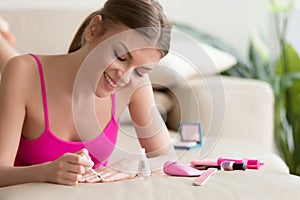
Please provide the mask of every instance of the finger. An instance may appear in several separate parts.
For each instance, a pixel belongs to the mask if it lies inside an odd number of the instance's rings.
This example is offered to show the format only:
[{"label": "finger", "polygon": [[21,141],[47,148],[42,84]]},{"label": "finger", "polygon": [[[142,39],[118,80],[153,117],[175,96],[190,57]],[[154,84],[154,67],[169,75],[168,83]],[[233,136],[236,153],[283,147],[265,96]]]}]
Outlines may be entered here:
[{"label": "finger", "polygon": [[73,186],[77,184],[79,182],[69,180],[67,179],[63,179],[58,183],[64,185]]},{"label": "finger", "polygon": [[100,172],[99,173],[102,179],[106,179],[114,175],[115,174],[120,173],[118,171],[110,170],[106,170],[108,169],[104,170]]},{"label": "finger", "polygon": [[100,172],[107,169],[107,167],[105,166],[101,166],[101,167],[96,168],[98,169],[94,169],[95,171],[99,173]]},{"label": "finger", "polygon": [[65,154],[65,155],[67,162],[74,164],[86,166],[84,167],[92,167],[94,165],[93,161],[87,159],[82,156],[75,154]]},{"label": "finger", "polygon": [[91,156],[90,158],[89,153],[87,149],[85,148],[82,149],[75,154],[77,154],[90,161],[93,163],[92,166],[94,166],[94,163],[92,161]]},{"label": "finger", "polygon": [[95,170],[96,171],[102,176],[100,177],[104,176],[102,177],[107,177],[113,175],[117,173],[132,173],[130,172],[117,170],[117,169],[105,166],[106,167],[102,167]]},{"label": "finger", "polygon": [[85,174],[86,172],[86,170],[84,166],[76,164],[70,163],[66,163],[65,166],[67,171],[70,172],[77,174]]},{"label": "finger", "polygon": [[97,177],[99,176],[94,175],[92,176],[91,176],[85,180],[87,183],[92,183],[101,182],[102,178]]},{"label": "finger", "polygon": [[102,168],[101,170],[98,169],[96,170],[98,174],[102,177],[111,175],[111,174],[116,172],[116,171],[111,169],[107,167],[104,167],[106,168]]},{"label": "finger", "polygon": [[80,181],[91,183],[100,182],[102,178],[102,177],[100,178],[96,175],[93,173],[89,171],[87,171],[82,177],[82,179]]},{"label": "finger", "polygon": [[102,181],[103,182],[110,182],[122,180],[131,179],[135,177],[136,177],[137,174],[133,173],[126,173],[121,172],[113,174],[111,176],[103,178]]},{"label": "finger", "polygon": [[82,180],[82,175],[81,174],[71,173],[73,172],[70,172],[66,173],[66,174],[63,178],[70,181],[77,182],[80,180]]},{"label": "finger", "polygon": [[89,160],[91,160],[91,156],[90,158],[89,153],[87,149],[85,148],[82,149],[74,154],[80,155],[88,159]]},{"label": "finger", "polygon": [[68,185],[76,185],[82,177],[80,174],[76,174],[69,172],[67,173],[65,173],[61,175],[57,182],[61,184]]},{"label": "finger", "polygon": [[83,174],[81,180],[80,178],[79,182],[87,182],[87,181],[92,175],[88,173],[84,173],[86,174]]},{"label": "finger", "polygon": [[89,171],[85,171],[87,172],[82,176],[82,179],[89,179],[95,176],[97,176]]},{"label": "finger", "polygon": [[88,153],[88,150],[85,148],[83,148],[81,149],[75,153],[75,154],[79,155],[84,153]]}]

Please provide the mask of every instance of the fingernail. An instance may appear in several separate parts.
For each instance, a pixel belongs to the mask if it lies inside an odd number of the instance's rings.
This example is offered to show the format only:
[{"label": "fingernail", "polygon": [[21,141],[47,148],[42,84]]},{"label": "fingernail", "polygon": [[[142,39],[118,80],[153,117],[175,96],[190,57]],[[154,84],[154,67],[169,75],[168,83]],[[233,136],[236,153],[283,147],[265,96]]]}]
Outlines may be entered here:
[{"label": "fingernail", "polygon": [[94,166],[94,162],[91,160],[89,160],[92,166]]}]

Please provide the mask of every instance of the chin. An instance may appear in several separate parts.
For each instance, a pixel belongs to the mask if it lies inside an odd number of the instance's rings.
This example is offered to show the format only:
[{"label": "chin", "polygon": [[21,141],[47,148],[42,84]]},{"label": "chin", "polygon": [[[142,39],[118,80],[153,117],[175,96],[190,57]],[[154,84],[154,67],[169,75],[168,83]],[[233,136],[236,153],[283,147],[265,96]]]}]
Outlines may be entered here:
[{"label": "chin", "polygon": [[104,98],[110,96],[114,93],[116,88],[111,87],[105,80],[102,76],[101,78],[99,84],[96,90],[95,95],[100,98]]},{"label": "chin", "polygon": [[99,98],[103,98],[111,96],[113,93],[113,92],[102,91],[98,92],[96,91],[95,95]]}]

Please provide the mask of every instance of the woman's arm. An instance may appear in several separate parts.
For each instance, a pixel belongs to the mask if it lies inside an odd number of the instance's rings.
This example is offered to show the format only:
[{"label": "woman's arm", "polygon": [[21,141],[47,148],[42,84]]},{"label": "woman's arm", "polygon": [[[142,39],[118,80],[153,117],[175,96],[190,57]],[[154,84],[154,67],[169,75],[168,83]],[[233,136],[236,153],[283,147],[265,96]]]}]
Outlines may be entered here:
[{"label": "woman's arm", "polygon": [[[37,181],[40,177],[39,170],[32,169],[26,168],[21,168],[13,170],[13,166],[19,143],[23,124],[25,117],[25,109],[26,77],[26,71],[23,66],[22,59],[12,59],[7,65],[7,66],[3,73],[1,82],[0,87],[0,158],[0,186],[15,184],[23,182],[32,181]],[[37,175],[30,178],[30,173]],[[34,174],[32,170],[35,170]]]},{"label": "woman's arm", "polygon": [[20,167],[14,167],[14,163],[22,131],[23,125],[26,115],[26,104],[29,94],[28,90],[30,89],[29,81],[32,76],[32,71],[29,66],[33,65],[32,57],[27,56],[19,56],[10,60],[5,68],[0,85],[0,165],[0,187],[17,184],[31,182],[51,182],[69,185],[73,185],[77,183],[85,172],[85,166],[89,167],[94,164],[80,156],[83,152],[78,152],[74,154],[66,153],[58,159],[52,162],[32,166]]},{"label": "woman's arm", "polygon": [[175,159],[176,155],[169,134],[168,130],[158,110],[154,99],[152,87],[150,82],[142,86],[135,91],[132,96],[129,105],[129,109],[131,117],[135,127],[139,141],[142,147],[146,149],[147,155],[150,159],[149,159],[152,170],[161,169],[164,161],[168,160]]},{"label": "woman's arm", "polygon": [[2,76],[0,87],[0,158],[1,156],[0,163],[1,166],[13,166],[15,157],[17,151],[22,130],[23,123],[25,118],[25,102],[27,79],[26,80],[27,73],[22,59],[12,59],[7,65]]}]

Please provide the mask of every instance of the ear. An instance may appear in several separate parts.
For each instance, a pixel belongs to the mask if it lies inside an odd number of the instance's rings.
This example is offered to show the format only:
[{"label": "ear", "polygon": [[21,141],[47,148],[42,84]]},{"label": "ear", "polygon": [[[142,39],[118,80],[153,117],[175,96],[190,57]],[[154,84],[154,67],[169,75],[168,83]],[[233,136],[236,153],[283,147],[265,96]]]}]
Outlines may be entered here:
[{"label": "ear", "polygon": [[86,41],[88,42],[92,41],[99,36],[99,35],[101,31],[101,27],[102,17],[101,15],[97,15],[93,17],[88,25],[85,30],[85,36],[84,36]]}]

